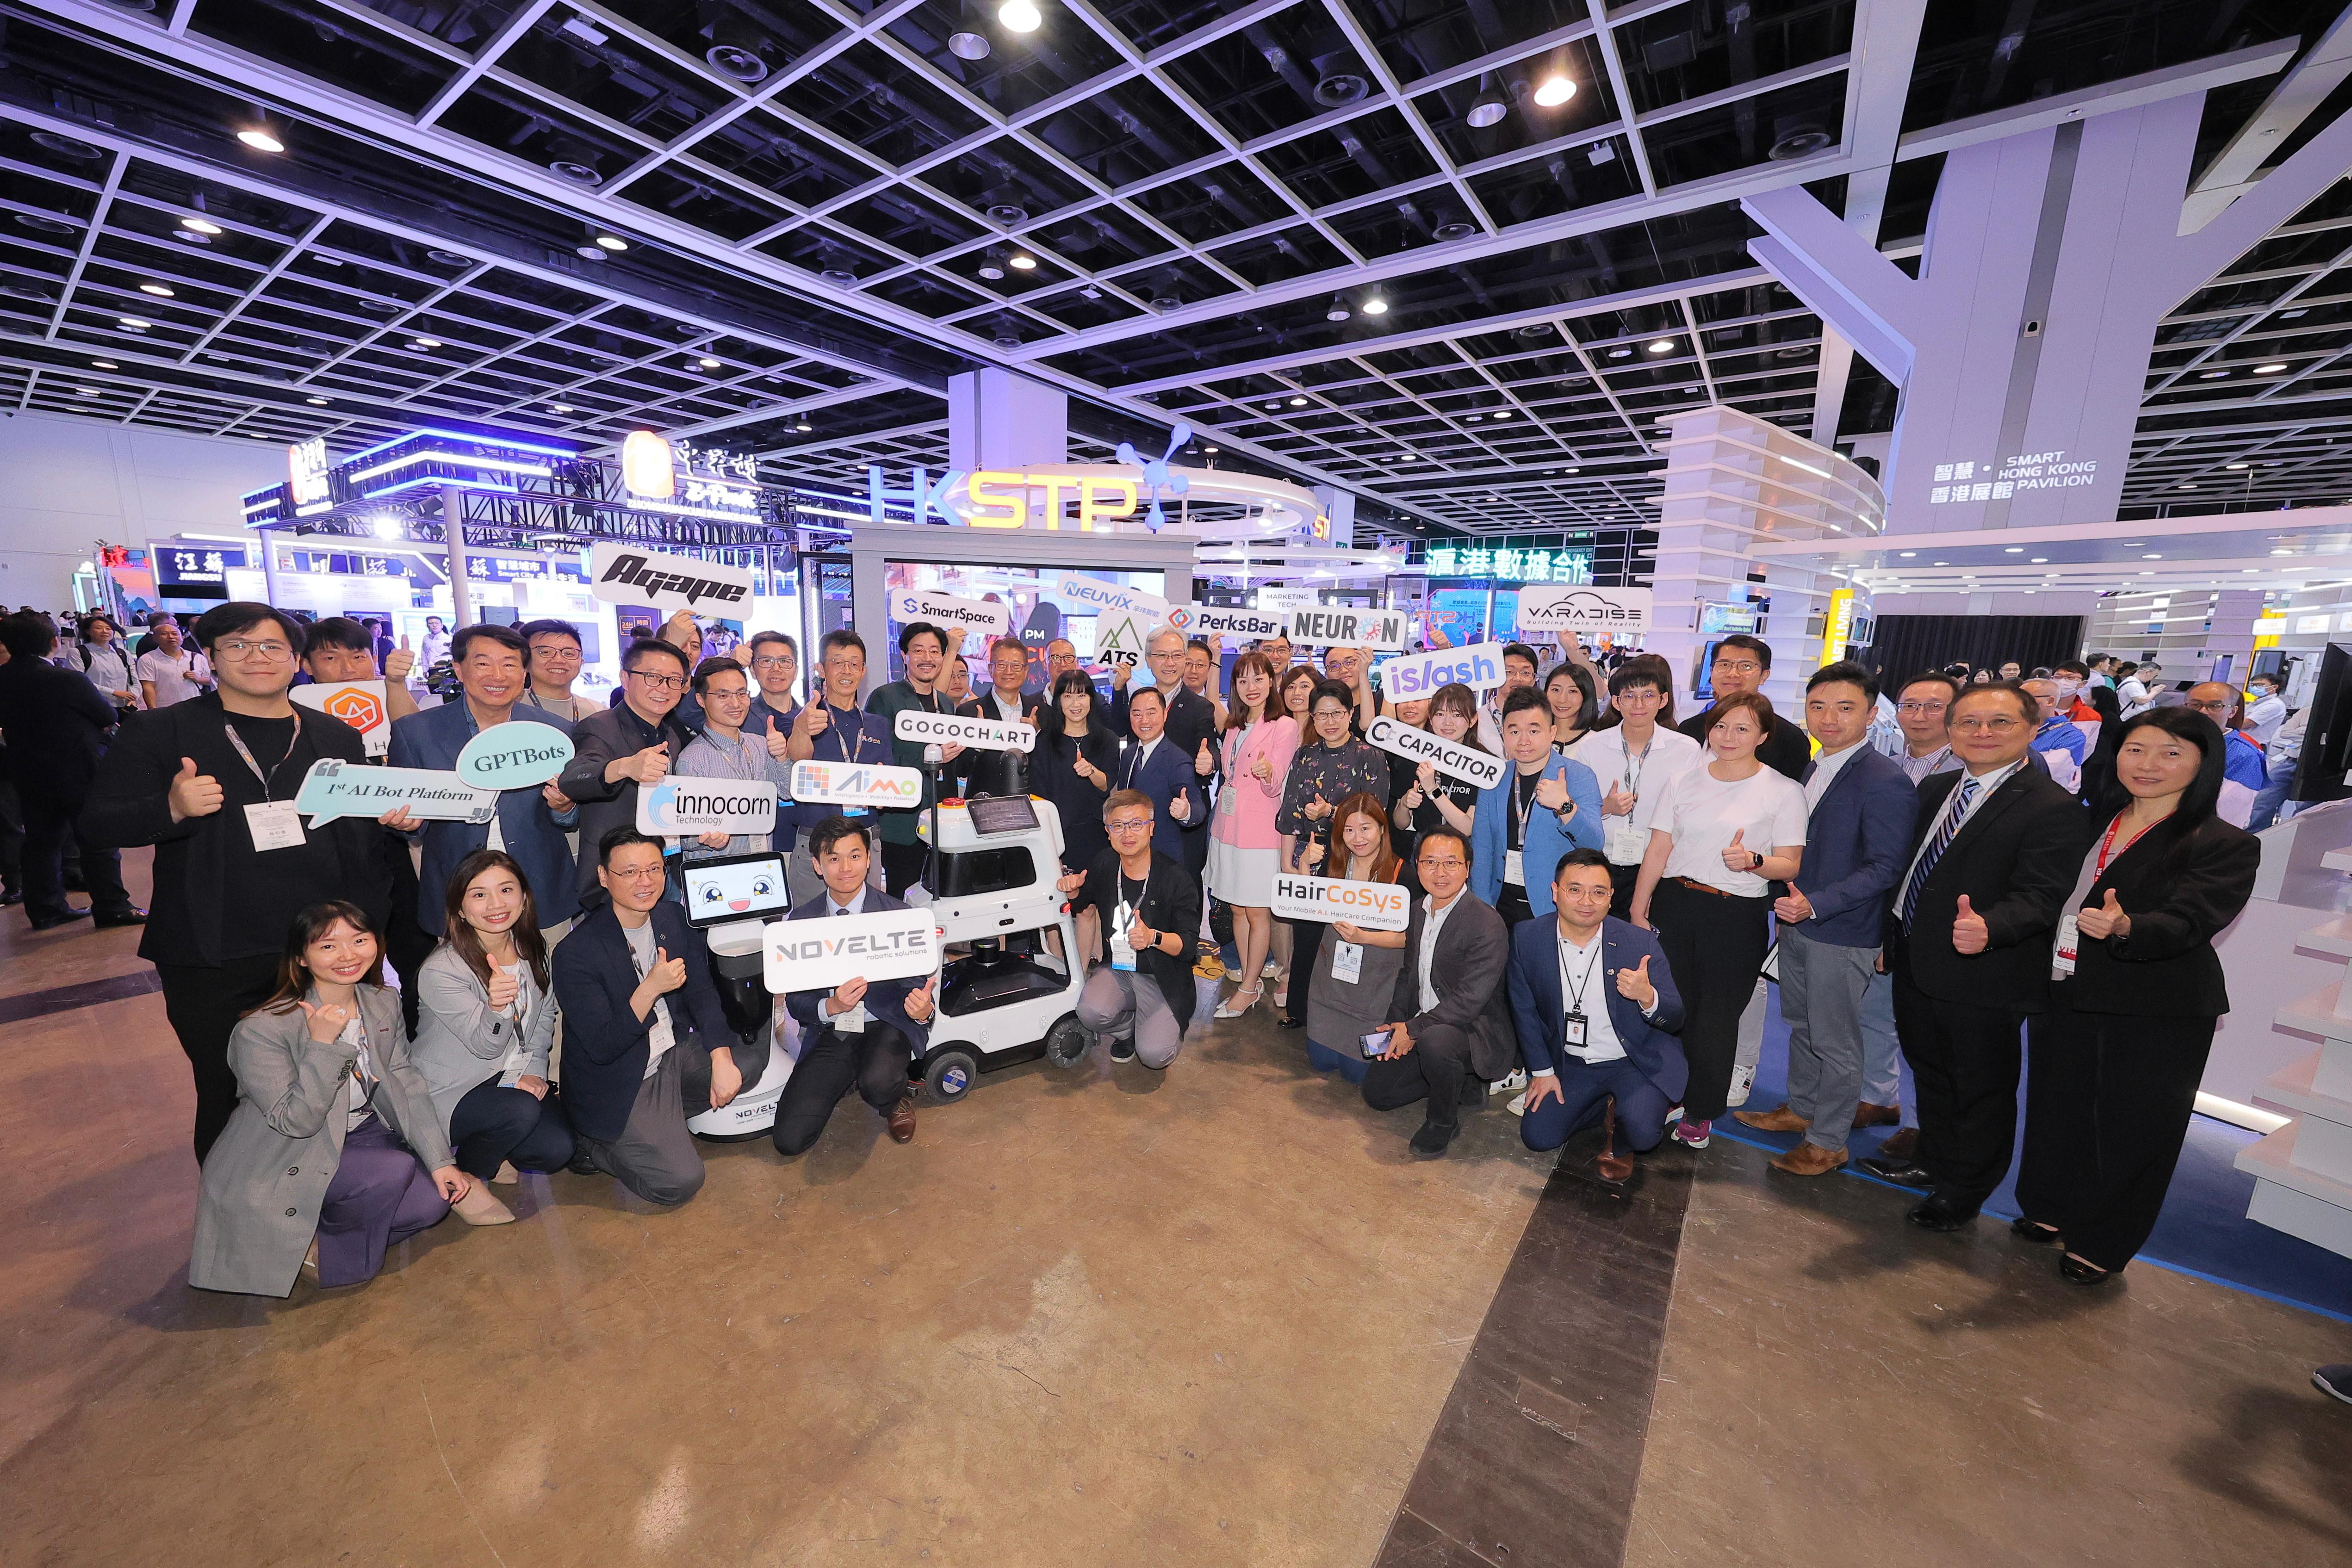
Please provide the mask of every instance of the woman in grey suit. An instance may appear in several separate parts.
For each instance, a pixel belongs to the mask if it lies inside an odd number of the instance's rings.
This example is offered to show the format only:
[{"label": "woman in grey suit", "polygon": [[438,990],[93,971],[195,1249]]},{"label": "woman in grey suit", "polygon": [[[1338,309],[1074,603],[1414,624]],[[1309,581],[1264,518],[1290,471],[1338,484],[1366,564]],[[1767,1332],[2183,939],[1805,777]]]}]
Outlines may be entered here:
[{"label": "woman in grey suit", "polygon": [[515,1218],[486,1184],[516,1181],[518,1169],[553,1171],[564,1168],[573,1155],[573,1138],[567,1116],[550,1091],[548,1066],[560,1013],[549,987],[548,953],[531,890],[517,861],[499,850],[472,851],[454,869],[446,886],[444,940],[420,967],[419,1025],[409,1054],[425,1079],[457,1167],[476,1183],[456,1207],[460,1218],[473,1225],[507,1224]]},{"label": "woman in grey suit", "polygon": [[198,1288],[284,1297],[306,1269],[325,1287],[362,1283],[379,1272],[387,1246],[437,1223],[470,1185],[454,1165],[425,1082],[408,1058],[398,998],[380,985],[382,945],[369,915],[352,904],[331,900],[303,909],[289,926],[276,993],[236,1026],[227,1056],[238,1083],[239,1102],[204,1164],[189,1281]]}]

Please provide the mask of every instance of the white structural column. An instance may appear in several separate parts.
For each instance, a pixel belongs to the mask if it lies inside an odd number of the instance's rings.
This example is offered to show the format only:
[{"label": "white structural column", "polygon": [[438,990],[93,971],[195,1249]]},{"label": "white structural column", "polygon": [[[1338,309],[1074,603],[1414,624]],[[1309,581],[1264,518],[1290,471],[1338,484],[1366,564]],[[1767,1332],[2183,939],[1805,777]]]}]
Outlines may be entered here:
[{"label": "white structural column", "polygon": [[956,470],[1016,469],[1034,465],[1060,464],[1067,461],[1067,394],[1062,391],[997,367],[954,375],[949,383],[950,467]]},{"label": "white structural column", "polygon": [[1867,473],[1827,448],[1730,407],[1713,405],[1671,416],[1653,588],[1654,622],[1644,646],[1667,659],[1687,712],[1701,654],[1721,633],[1701,631],[1705,605],[1769,601],[1761,632],[1776,656],[1766,691],[1777,706],[1794,714],[1805,677],[1818,665],[1830,593],[1852,585],[1843,576],[1808,564],[1770,562],[1755,581],[1749,550],[1759,543],[1872,538],[1883,527],[1885,500]]},{"label": "white structural column", "polygon": [[464,627],[474,623],[469,559],[464,535],[464,491],[457,486],[443,486],[440,496],[455,627]]}]

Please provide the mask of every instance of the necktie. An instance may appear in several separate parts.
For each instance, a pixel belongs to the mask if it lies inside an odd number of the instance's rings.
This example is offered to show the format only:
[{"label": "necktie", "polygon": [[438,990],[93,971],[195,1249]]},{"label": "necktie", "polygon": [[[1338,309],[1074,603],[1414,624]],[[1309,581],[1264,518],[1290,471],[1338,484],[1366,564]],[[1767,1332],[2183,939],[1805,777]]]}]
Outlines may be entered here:
[{"label": "necktie", "polygon": [[1976,778],[1967,778],[1959,784],[1940,827],[1919,858],[1905,885],[1899,907],[1900,922],[1907,931],[1911,924],[1918,897],[1931,872],[1959,831],[1980,784]]},{"label": "necktie", "polygon": [[1140,747],[1129,750],[1122,774],[1121,788],[1133,788],[1135,777],[1142,753]]}]

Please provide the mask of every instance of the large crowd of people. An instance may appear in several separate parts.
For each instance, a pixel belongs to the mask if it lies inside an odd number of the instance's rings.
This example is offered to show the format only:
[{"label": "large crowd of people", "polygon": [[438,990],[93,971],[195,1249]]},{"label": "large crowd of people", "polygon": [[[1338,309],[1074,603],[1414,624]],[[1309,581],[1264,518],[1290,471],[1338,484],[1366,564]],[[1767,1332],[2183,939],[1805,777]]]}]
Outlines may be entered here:
[{"label": "large crowd of people", "polygon": [[[921,812],[794,802],[790,765],[803,758],[921,766],[932,798],[1034,793],[1056,808],[1076,943],[1076,1020],[1114,1061],[1171,1071],[1216,980],[1215,1020],[1267,1010],[1315,1071],[1339,1074],[1374,1109],[1423,1106],[1411,1154],[1443,1158],[1470,1114],[1506,1096],[1534,1151],[1600,1127],[1605,1181],[1672,1140],[1696,1152],[1749,1094],[1760,976],[1776,979],[1790,1042],[1786,1103],[1737,1118],[1801,1140],[1771,1163],[1796,1178],[1838,1170],[1856,1128],[1903,1124],[1865,1167],[1919,1194],[1908,1218],[1931,1231],[1967,1227],[2010,1168],[2024,1092],[2020,1238],[2058,1249],[2064,1278],[2091,1285],[2125,1267],[2154,1226],[2227,990],[2211,944],[2252,894],[2273,750],[2299,737],[2273,679],[2165,691],[2157,670],[2116,660],[1925,672],[1894,683],[1844,660],[1809,672],[1790,712],[1765,695],[1773,650],[1752,635],[1722,640],[1694,700],[1660,657],[1509,643],[1497,687],[1389,701],[1370,651],[1266,640],[1237,653],[1165,627],[1098,684],[1070,643],[999,640],[967,661],[958,635],[918,622],[897,634],[898,677],[866,691],[870,651],[855,629],[824,636],[799,702],[800,647],[772,631],[711,656],[684,615],[630,643],[609,705],[576,693],[583,643],[562,621],[434,629],[446,699],[421,706],[381,628],[230,602],[128,647],[103,616],[61,668],[47,616],[0,620],[0,726],[26,823],[23,894],[31,924],[137,924],[195,1085],[194,1150],[203,1170],[192,1283],[267,1295],[372,1278],[391,1244],[444,1218],[492,1226],[516,1218],[491,1189],[531,1170],[612,1177],[651,1205],[687,1203],[705,1179],[690,1120],[758,1082],[774,1049],[795,1053],[771,1137],[785,1158],[807,1151],[853,1089],[896,1141],[910,1141],[938,975],[789,993],[772,1030],[730,1026],[704,939],[679,902],[683,862],[754,849],[786,858],[793,921],[889,909],[929,896]],[[573,754],[554,778],[501,792],[488,821],[301,818],[293,798],[314,761],[367,764],[359,732],[289,695],[299,679],[386,679],[393,766],[446,769],[481,729],[516,722],[568,735]],[[773,781],[780,804],[770,831],[662,841],[637,831],[637,792],[673,776]],[[1276,877],[1296,873],[1398,887],[1410,913],[1402,931],[1277,915]],[[1029,752],[901,741],[893,720],[912,708],[1034,724]],[[1483,786],[1368,741],[1381,716],[1500,764]],[[154,847],[151,908],[129,904],[118,854]],[[70,852],[92,906],[67,904],[60,868]]]}]

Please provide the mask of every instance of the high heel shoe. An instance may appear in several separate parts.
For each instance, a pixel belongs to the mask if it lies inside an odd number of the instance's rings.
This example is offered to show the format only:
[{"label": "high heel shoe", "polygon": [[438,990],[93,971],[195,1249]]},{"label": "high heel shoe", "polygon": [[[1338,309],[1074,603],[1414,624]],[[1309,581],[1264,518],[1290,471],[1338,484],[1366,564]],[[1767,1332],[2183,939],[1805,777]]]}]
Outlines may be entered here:
[{"label": "high heel shoe", "polygon": [[2063,1278],[2071,1283],[2086,1287],[2094,1287],[2105,1283],[2112,1276],[2112,1271],[2069,1254],[2062,1257],[2059,1270]]},{"label": "high heel shoe", "polygon": [[2031,1244],[2047,1246],[2059,1244],[2063,1239],[2059,1228],[2021,1217],[2012,1221],[2010,1228],[2014,1236]]},{"label": "high heel shoe", "polygon": [[1255,982],[1238,988],[1213,1011],[1213,1017],[1219,1019],[1232,1019],[1244,1016],[1255,1006],[1262,992],[1262,983]]}]

